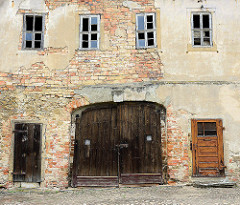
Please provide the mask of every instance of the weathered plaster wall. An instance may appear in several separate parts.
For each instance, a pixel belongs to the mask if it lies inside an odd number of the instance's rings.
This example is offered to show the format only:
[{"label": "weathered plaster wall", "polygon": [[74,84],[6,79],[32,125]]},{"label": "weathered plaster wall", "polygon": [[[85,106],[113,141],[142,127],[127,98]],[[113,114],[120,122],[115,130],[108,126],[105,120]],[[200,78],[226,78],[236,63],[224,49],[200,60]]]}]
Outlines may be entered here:
[{"label": "weathered plaster wall", "polygon": [[[31,121],[44,123],[42,169],[43,186],[52,186],[65,187],[68,183],[70,148],[70,142],[74,134],[71,118],[72,111],[86,105],[103,102],[140,101],[151,101],[164,105],[167,110],[166,127],[166,152],[169,178],[169,182],[180,181],[187,181],[191,175],[191,154],[190,147],[191,133],[190,122],[192,118],[222,118],[224,127],[224,145],[226,172],[227,176],[235,180],[240,180],[239,169],[240,164],[238,136],[239,130],[240,99],[239,74],[239,22],[239,2],[234,0],[214,1],[204,1],[190,0],[178,1],[152,0],[116,1],[104,0],[82,1],[68,1],[40,0],[36,5],[33,0],[17,1],[1,0],[0,5],[0,46],[0,117],[1,121],[0,132],[0,183],[11,184],[12,175],[13,145],[12,125],[17,121]],[[213,49],[203,51],[191,48],[190,15],[191,11],[200,11],[202,6],[213,13],[213,40],[215,44]],[[40,51],[31,51],[21,50],[23,18],[23,13],[46,13],[45,23],[44,50]],[[135,49],[135,14],[141,12],[156,12],[157,22],[157,47],[153,49],[139,50]],[[101,31],[100,50],[94,51],[79,51],[79,14],[101,14]]]}]

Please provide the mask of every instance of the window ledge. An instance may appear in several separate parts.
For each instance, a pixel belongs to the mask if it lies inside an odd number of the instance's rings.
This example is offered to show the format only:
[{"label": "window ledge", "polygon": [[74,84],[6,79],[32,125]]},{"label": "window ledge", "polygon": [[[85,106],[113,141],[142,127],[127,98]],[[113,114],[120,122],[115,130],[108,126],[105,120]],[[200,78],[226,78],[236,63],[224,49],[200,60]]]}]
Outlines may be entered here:
[{"label": "window ledge", "polygon": [[187,44],[187,49],[186,53],[191,52],[217,52],[218,54],[217,46],[215,42],[213,42],[213,46],[211,47],[193,47],[192,44]]}]

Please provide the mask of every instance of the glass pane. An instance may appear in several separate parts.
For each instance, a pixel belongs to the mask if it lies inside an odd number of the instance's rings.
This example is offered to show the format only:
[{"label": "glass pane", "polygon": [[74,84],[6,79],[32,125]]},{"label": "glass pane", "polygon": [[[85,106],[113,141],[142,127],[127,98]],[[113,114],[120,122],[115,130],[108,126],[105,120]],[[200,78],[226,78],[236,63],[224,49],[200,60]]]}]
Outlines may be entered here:
[{"label": "glass pane", "polygon": [[91,41],[91,48],[97,48],[97,41]]},{"label": "glass pane", "polygon": [[204,31],[203,34],[204,37],[210,37],[210,32],[208,31]]},{"label": "glass pane", "polygon": [[209,15],[203,15],[203,28],[210,28],[209,19]]},{"label": "glass pane", "polygon": [[144,39],[145,39],[145,34],[143,33],[138,33],[138,36],[139,40]]},{"label": "glass pane", "polygon": [[91,24],[97,24],[98,22],[97,21],[97,17],[91,17]]},{"label": "glass pane", "polygon": [[216,123],[214,122],[206,122],[204,123],[205,131],[205,136],[216,136],[217,134]]},{"label": "glass pane", "polygon": [[26,48],[32,48],[32,41],[26,41]]},{"label": "glass pane", "polygon": [[148,32],[147,35],[148,39],[150,39],[154,38],[154,33],[152,32]]},{"label": "glass pane", "polygon": [[83,42],[84,41],[88,41],[88,34],[83,34],[82,37]]},{"label": "glass pane", "polygon": [[153,29],[153,23],[147,23],[147,29]]},{"label": "glass pane", "polygon": [[82,31],[88,31],[88,27],[89,23],[88,25],[89,19],[87,18],[83,18],[82,23]]},{"label": "glass pane", "polygon": [[91,25],[91,31],[97,31],[97,25]]},{"label": "glass pane", "polygon": [[28,31],[32,31],[33,29],[33,16],[26,16],[26,30]]},{"label": "glass pane", "polygon": [[200,15],[193,15],[193,28],[200,28]]},{"label": "glass pane", "polygon": [[97,34],[91,34],[91,40],[97,40]]},{"label": "glass pane", "polygon": [[198,132],[198,136],[203,136],[203,123],[202,122],[198,122],[197,124]]},{"label": "glass pane", "polygon": [[41,48],[41,41],[35,41],[35,48]]},{"label": "glass pane", "polygon": [[26,39],[24,40],[31,41],[32,39],[32,33],[26,33]]},{"label": "glass pane", "polygon": [[204,38],[203,41],[203,46],[210,46],[210,38]]},{"label": "glass pane", "polygon": [[145,40],[138,40],[139,46],[140,47],[145,47]]},{"label": "glass pane", "polygon": [[201,34],[200,35],[200,31],[194,31],[194,37],[196,38],[200,38]]},{"label": "glass pane", "polygon": [[147,22],[153,22],[153,16],[152,15],[148,15],[147,18]]},{"label": "glass pane", "polygon": [[194,45],[201,45],[201,41],[200,38],[194,38]]},{"label": "glass pane", "polygon": [[144,16],[139,16],[137,17],[138,19],[138,30],[144,30]]},{"label": "glass pane", "polygon": [[148,42],[148,46],[153,46],[154,44],[154,39],[149,39]]},{"label": "glass pane", "polygon": [[41,34],[37,33],[35,35],[35,40],[41,40]]},{"label": "glass pane", "polygon": [[88,41],[84,41],[83,43],[82,41],[82,48],[88,48]]},{"label": "glass pane", "polygon": [[42,16],[36,16],[35,19],[35,31],[42,31]]}]

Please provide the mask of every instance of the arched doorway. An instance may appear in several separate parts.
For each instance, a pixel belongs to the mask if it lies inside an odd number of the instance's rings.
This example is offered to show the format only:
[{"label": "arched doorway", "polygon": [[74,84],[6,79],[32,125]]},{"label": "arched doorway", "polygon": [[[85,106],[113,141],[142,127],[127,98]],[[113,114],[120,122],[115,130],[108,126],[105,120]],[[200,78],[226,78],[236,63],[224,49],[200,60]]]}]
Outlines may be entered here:
[{"label": "arched doorway", "polygon": [[104,103],[86,107],[80,111],[76,118],[76,126],[74,156],[72,180],[73,187],[80,186],[118,186],[118,184],[142,184],[153,183],[162,184],[161,130],[161,122],[160,118],[164,109],[163,107],[154,103],[146,102],[124,102],[122,103]]}]

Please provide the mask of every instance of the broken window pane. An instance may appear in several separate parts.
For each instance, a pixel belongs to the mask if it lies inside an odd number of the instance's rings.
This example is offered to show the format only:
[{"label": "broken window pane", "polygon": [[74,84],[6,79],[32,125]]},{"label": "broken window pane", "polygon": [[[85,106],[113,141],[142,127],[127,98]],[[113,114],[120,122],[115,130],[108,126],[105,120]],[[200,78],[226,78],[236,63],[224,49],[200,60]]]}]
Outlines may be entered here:
[{"label": "broken window pane", "polygon": [[147,22],[153,22],[153,16],[152,15],[148,15],[147,18]]},{"label": "broken window pane", "polygon": [[204,31],[204,37],[210,37],[210,32],[208,31]]},{"label": "broken window pane", "polygon": [[41,48],[41,41],[35,41],[35,48]]},{"label": "broken window pane", "polygon": [[194,37],[196,38],[200,38],[201,36],[201,35],[200,31],[194,31]]},{"label": "broken window pane", "polygon": [[216,136],[217,135],[216,122],[206,122],[204,123],[205,131],[205,136]]},{"label": "broken window pane", "polygon": [[41,34],[37,33],[35,35],[35,40],[41,40]]},{"label": "broken window pane", "polygon": [[26,48],[32,48],[32,41],[26,41]]},{"label": "broken window pane", "polygon": [[87,18],[83,18],[83,22],[82,31],[88,31],[88,23],[89,19]]},{"label": "broken window pane", "polygon": [[154,44],[154,40],[153,39],[149,39],[148,42],[148,46],[153,46]]},{"label": "broken window pane", "polygon": [[147,23],[147,29],[153,29],[153,23]]},{"label": "broken window pane", "polygon": [[88,42],[86,41],[87,42],[82,42],[82,48],[88,48]]},{"label": "broken window pane", "polygon": [[97,25],[91,25],[91,31],[97,31]]},{"label": "broken window pane", "polygon": [[32,31],[33,29],[33,16],[26,16],[26,30],[28,31]]},{"label": "broken window pane", "polygon": [[194,38],[194,45],[201,45],[201,39],[199,38]]},{"label": "broken window pane", "polygon": [[193,15],[193,28],[200,28],[200,15]]},{"label": "broken window pane", "polygon": [[203,15],[203,28],[209,28],[209,15]]},{"label": "broken window pane", "polygon": [[144,16],[138,16],[138,30],[144,30]]},{"label": "broken window pane", "polygon": [[148,39],[152,38],[150,39],[154,38],[154,33],[153,32],[148,32],[147,35]]},{"label": "broken window pane", "polygon": [[203,41],[203,45],[205,46],[209,46],[210,44],[210,38],[204,38]]},{"label": "broken window pane", "polygon": [[145,39],[145,34],[143,33],[138,33],[138,38],[141,39]]},{"label": "broken window pane", "polygon": [[97,34],[91,34],[91,40],[97,40]]},{"label": "broken window pane", "polygon": [[42,17],[40,16],[36,16],[35,19],[35,31],[42,31]]},{"label": "broken window pane", "polygon": [[88,34],[83,34],[82,37],[83,42],[84,41],[88,41]]}]

